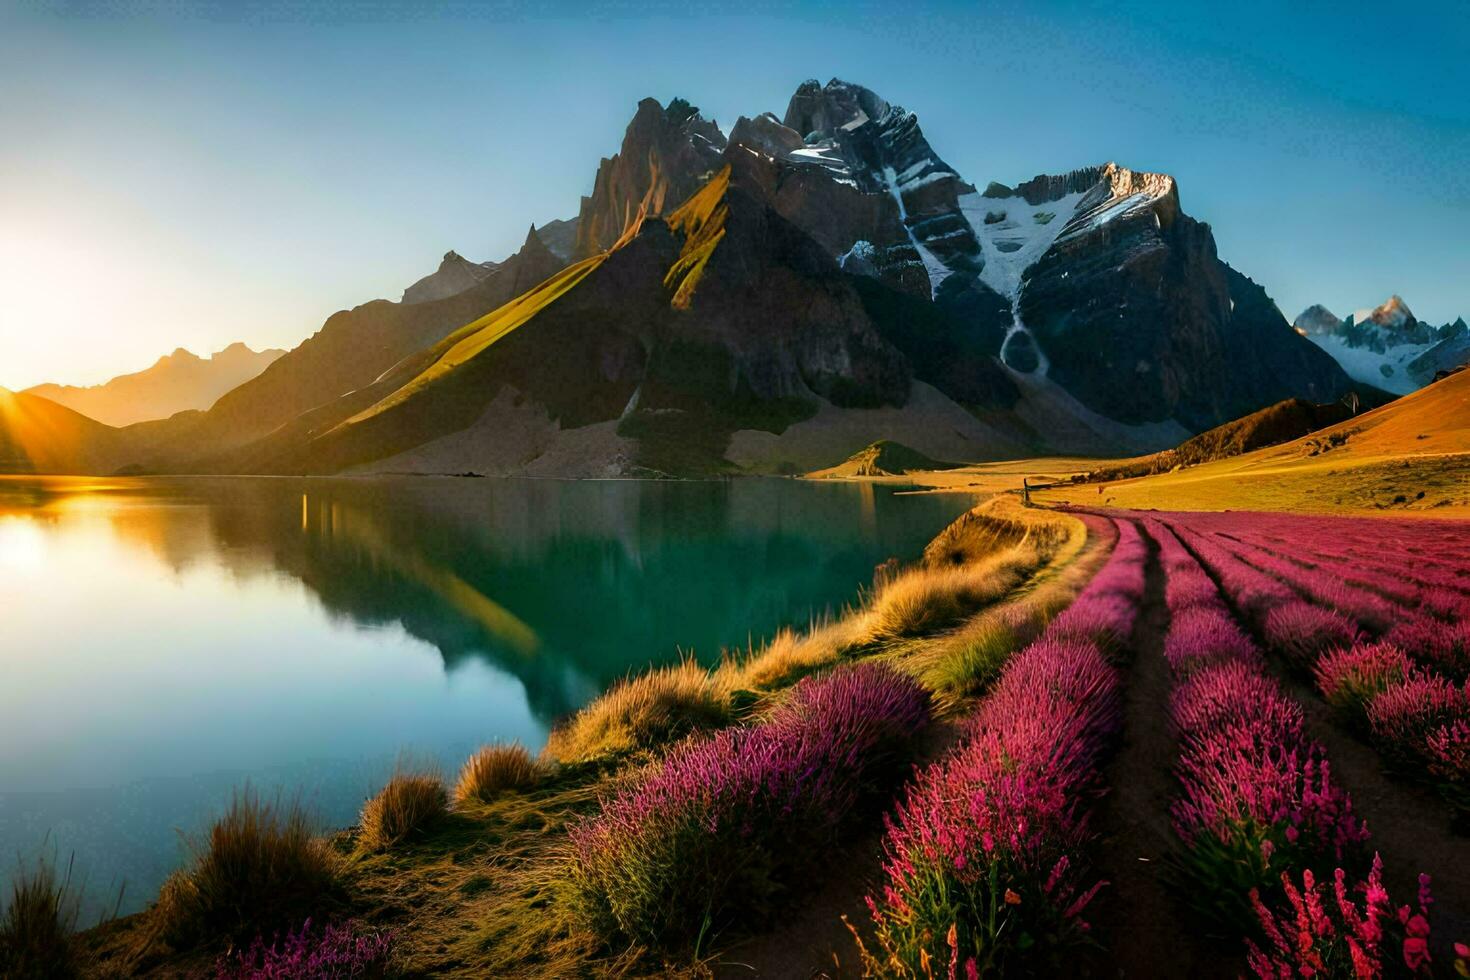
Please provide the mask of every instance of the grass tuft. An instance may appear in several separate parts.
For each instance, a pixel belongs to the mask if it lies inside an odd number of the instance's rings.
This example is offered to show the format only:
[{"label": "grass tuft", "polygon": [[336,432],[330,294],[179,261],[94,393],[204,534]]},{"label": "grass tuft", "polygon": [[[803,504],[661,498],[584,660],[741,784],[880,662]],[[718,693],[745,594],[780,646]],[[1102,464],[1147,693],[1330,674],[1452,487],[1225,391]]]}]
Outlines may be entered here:
[{"label": "grass tuft", "polygon": [[227,812],[214,823],[203,846],[195,846],[190,866],[172,876],[163,887],[156,910],[165,937],[175,946],[188,949],[204,940],[225,939],[241,942],[299,925],[308,918],[325,921],[346,896],[342,863],[322,839],[313,836],[311,820],[299,802],[263,802],[249,786],[235,795]]},{"label": "grass tuft", "polygon": [[468,759],[461,770],[454,789],[454,800],[457,805],[492,802],[506,791],[526,789],[535,784],[540,776],[540,769],[524,747],[518,743],[483,746]]},{"label": "grass tuft", "polygon": [[79,897],[72,888],[70,862],[64,875],[59,873],[56,865],[42,857],[33,869],[23,869],[14,881],[9,902],[0,916],[0,976],[11,978],[66,978],[80,975],[76,952],[72,939],[80,909]]},{"label": "grass tuft", "polygon": [[721,728],[732,720],[729,701],[707,671],[690,659],[677,665],[659,668],[621,682],[577,713],[568,723],[552,731],[547,743],[546,754],[562,762],[581,761],[661,745],[693,732]]},{"label": "grass tuft", "polygon": [[977,621],[956,634],[948,655],[934,661],[921,674],[921,681],[932,690],[954,697],[975,696],[988,689],[999,675],[1018,644],[1015,630],[999,617]]},{"label": "grass tuft", "polygon": [[448,794],[438,774],[427,772],[396,772],[382,790],[364,806],[360,820],[359,845],[365,850],[379,852],[393,848],[433,824],[447,813]]}]

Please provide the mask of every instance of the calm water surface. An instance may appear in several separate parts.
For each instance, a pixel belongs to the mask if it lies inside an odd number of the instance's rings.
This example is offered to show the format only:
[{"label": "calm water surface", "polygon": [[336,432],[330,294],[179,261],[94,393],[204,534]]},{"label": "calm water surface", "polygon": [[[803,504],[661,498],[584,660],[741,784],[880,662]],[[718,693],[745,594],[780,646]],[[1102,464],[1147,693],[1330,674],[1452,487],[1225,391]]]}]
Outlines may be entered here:
[{"label": "calm water surface", "polygon": [[304,796],[327,825],[346,825],[403,754],[452,770],[483,741],[517,739],[538,749],[552,723],[631,670],[691,653],[706,661],[850,600],[884,558],[915,558],[929,538],[974,501],[961,495],[901,495],[873,486],[773,480],[679,483],[423,479],[380,480],[0,478],[0,888],[7,890],[19,854],[74,854],[96,910],[123,890],[123,910],[142,908],[183,854],[178,831],[196,835],[243,784]]}]

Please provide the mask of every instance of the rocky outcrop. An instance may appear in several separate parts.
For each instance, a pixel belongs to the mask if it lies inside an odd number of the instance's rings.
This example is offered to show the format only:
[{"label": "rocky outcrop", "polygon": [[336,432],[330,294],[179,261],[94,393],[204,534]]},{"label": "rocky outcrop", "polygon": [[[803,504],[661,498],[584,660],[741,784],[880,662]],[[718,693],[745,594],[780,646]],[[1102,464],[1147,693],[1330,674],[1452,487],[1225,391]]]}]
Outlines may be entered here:
[{"label": "rocky outcrop", "polygon": [[583,258],[613,247],[641,215],[658,216],[682,203],[717,170],[727,140],[714,122],[703,118],[696,107],[677,97],[666,106],[649,97],[640,102],[617,154],[600,162],[591,196],[582,199],[573,257]]},{"label": "rocky outcrop", "polygon": [[1417,319],[1402,298],[1396,294],[1374,309],[1359,311],[1340,321],[1319,304],[1309,307],[1293,322],[1299,332],[1333,356],[1350,376],[1361,382],[1398,394],[1407,394],[1432,381],[1440,373],[1470,361],[1470,340],[1466,339],[1463,319],[1436,327]]},{"label": "rocky outcrop", "polygon": [[404,291],[401,302],[406,305],[448,298],[471,288],[496,272],[500,266],[495,262],[473,263],[451,250],[445,254],[436,271],[418,280]]},{"label": "rocky outcrop", "polygon": [[1411,378],[1420,385],[1428,384],[1450,372],[1470,363],[1470,329],[1463,318],[1457,318],[1453,323],[1444,325],[1437,331],[1439,339],[1425,351],[1408,364],[1407,369]]},{"label": "rocky outcrop", "polygon": [[1325,335],[1335,333],[1343,322],[1322,304],[1314,304],[1302,311],[1293,322],[1293,326],[1302,334],[1308,336]]},{"label": "rocky outcrop", "polygon": [[853,182],[862,192],[892,195],[915,247],[930,252],[941,266],[949,270],[978,269],[979,248],[969,224],[959,209],[958,197],[975,190],[929,146],[915,114],[890,103],[864,87],[833,78],[823,87],[815,79],[804,82],[791,97],[783,122],[787,128],[803,135],[809,157]]},{"label": "rocky outcrop", "polygon": [[[1019,317],[1034,336],[1049,366],[1048,376],[1102,415],[1134,424],[1173,418],[1196,432],[1288,397],[1303,397],[1320,402],[1334,400],[1349,390],[1349,381],[1332,360],[1292,330],[1263,290],[1219,260],[1210,229],[1181,212],[1173,181],[1109,166],[1092,173],[1098,182],[1084,194],[1058,240],[1027,273],[1018,306]],[[1051,182],[1047,195],[1074,193],[1086,179]]]}]

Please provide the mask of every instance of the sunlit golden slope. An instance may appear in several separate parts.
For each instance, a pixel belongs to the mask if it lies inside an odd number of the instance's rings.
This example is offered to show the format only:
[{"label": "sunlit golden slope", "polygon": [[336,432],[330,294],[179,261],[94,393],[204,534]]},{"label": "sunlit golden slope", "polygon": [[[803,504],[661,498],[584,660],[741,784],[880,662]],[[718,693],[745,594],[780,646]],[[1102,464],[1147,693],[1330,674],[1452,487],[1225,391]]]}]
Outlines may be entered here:
[{"label": "sunlit golden slope", "polygon": [[369,408],[349,418],[343,425],[350,426],[378,415],[409,399],[515,330],[573,288],[604,261],[608,253],[600,253],[570,266],[515,299],[454,331],[434,348],[432,363],[415,378]]},{"label": "sunlit golden slope", "polygon": [[1470,517],[1470,370],[1464,370],[1385,406],[1294,441],[1231,458],[1150,477],[1063,488],[1038,494],[1038,499],[1138,508],[1214,510],[1228,509],[1397,512]]},{"label": "sunlit golden slope", "polygon": [[108,473],[117,465],[119,431],[43,398],[0,388],[0,473]]}]

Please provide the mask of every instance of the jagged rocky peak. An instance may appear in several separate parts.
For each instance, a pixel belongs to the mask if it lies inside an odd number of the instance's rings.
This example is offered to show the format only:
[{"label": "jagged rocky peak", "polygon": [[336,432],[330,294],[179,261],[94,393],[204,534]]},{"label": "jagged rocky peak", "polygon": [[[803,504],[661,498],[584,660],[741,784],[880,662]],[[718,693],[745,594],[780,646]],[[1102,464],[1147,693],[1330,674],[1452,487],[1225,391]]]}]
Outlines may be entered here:
[{"label": "jagged rocky peak", "polygon": [[1321,304],[1314,304],[1302,311],[1293,322],[1293,326],[1301,333],[1306,336],[1311,336],[1331,334],[1337,331],[1342,324],[1342,320]]},{"label": "jagged rocky peak", "polygon": [[1413,326],[1417,321],[1407,305],[1400,296],[1394,294],[1382,304],[1367,313],[1356,317],[1359,323],[1370,321],[1376,325],[1391,330],[1398,330]]},{"label": "jagged rocky peak", "polygon": [[928,275],[931,293],[951,271],[977,272],[981,263],[979,245],[959,206],[959,197],[975,190],[929,146],[915,114],[887,101],[865,87],[834,78],[823,87],[814,80],[805,81],[792,96],[782,123],[783,128],[802,135],[804,145],[787,153],[787,162],[823,170],[834,180],[850,184],[865,194],[888,196],[896,203],[904,234]]},{"label": "jagged rocky peak", "polygon": [[583,198],[578,224],[574,257],[589,256],[612,247],[641,216],[659,215],[678,206],[716,170],[728,141],[715,122],[704,118],[695,106],[679,97],[664,105],[652,98],[641,100],[628,126],[619,153],[601,161],[590,196]]},{"label": "jagged rocky peak", "polygon": [[484,280],[499,268],[499,264],[494,262],[474,263],[452,250],[445,253],[436,271],[420,279],[404,291],[401,302],[405,304],[413,304],[434,301],[456,295]]},{"label": "jagged rocky peak", "polygon": [[765,112],[753,118],[741,116],[732,128],[729,138],[730,146],[744,147],[771,158],[782,159],[803,148],[805,144],[801,134],[784,124],[771,113]]},{"label": "jagged rocky peak", "polygon": [[889,103],[865,87],[833,78],[824,87],[817,79],[809,79],[801,84],[791,98],[783,121],[785,126],[800,134],[809,142],[834,135],[839,130],[851,130],[871,119],[879,119],[892,109]]},{"label": "jagged rocky peak", "polygon": [[1057,202],[1071,195],[1079,194],[1072,220],[1063,235],[1092,230],[1116,219],[1150,212],[1156,216],[1161,227],[1169,226],[1181,213],[1177,184],[1168,174],[1138,171],[1110,162],[1103,165],[1079,169],[1060,176],[1039,176],[1019,186],[1016,193],[1032,205]]}]

